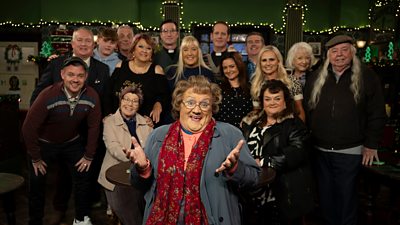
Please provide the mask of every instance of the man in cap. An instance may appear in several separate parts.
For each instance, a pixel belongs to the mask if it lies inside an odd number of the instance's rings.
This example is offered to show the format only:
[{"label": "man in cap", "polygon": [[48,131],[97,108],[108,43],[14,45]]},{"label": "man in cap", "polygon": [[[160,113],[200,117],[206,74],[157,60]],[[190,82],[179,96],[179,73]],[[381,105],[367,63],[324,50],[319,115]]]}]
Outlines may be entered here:
[{"label": "man in cap", "polygon": [[108,109],[106,102],[110,96],[106,93],[110,77],[109,74],[109,69],[107,65],[93,58],[93,53],[95,45],[93,32],[88,28],[84,27],[80,27],[73,32],[71,43],[72,53],[67,55],[60,56],[50,61],[49,65],[46,68],[41,75],[39,81],[32,94],[30,102],[32,104],[43,89],[61,80],[60,74],[61,68],[65,59],[71,56],[75,56],[81,58],[87,65],[89,69],[88,72],[87,84],[95,89],[103,103],[102,105],[104,116],[113,112]]},{"label": "man in cap", "polygon": [[[101,115],[100,102],[98,95],[94,89],[84,83],[88,76],[88,66],[80,57],[70,57],[65,60],[62,66],[61,73],[62,81],[45,88],[39,95],[32,105],[28,112],[22,128],[22,132],[31,163],[29,165],[29,225],[43,225],[45,198],[46,176],[49,167],[56,162],[61,161],[67,165],[73,180],[75,200],[75,219],[73,224],[92,225],[89,216],[90,205],[89,194],[90,189],[89,174],[89,169],[96,150],[100,128]],[[80,135],[80,130],[84,122],[87,128],[87,138],[83,139]]]},{"label": "man in cap", "polygon": [[384,100],[378,76],[371,70],[361,63],[356,54],[356,49],[353,45],[353,39],[346,35],[339,35],[334,37],[326,43],[327,53],[327,58],[322,67],[310,76],[305,85],[304,102],[308,125],[311,131],[312,143],[316,150],[316,171],[319,191],[321,212],[326,225],[357,225],[357,206],[356,177],[362,165],[371,166],[374,160],[378,160],[377,148],[382,135],[385,122]]},{"label": "man in cap", "polygon": [[[112,112],[110,105],[110,97],[108,86],[110,79],[110,75],[108,66],[93,57],[93,53],[95,45],[93,31],[86,27],[79,27],[73,33],[71,43],[72,50],[71,54],[62,55],[52,60],[41,75],[40,79],[31,96],[31,106],[40,93],[47,87],[62,80],[61,73],[62,67],[65,59],[71,56],[75,56],[80,58],[86,63],[88,68],[87,73],[87,78],[85,82],[87,85],[95,89],[101,101],[102,116],[104,117]],[[65,217],[65,213],[68,207],[68,203],[72,189],[71,175],[68,172],[67,166],[59,162],[58,167],[54,199],[53,204],[55,211],[53,218],[54,221],[50,221],[50,225],[59,224]],[[92,190],[90,194],[92,203],[100,201],[100,194],[103,192],[101,186],[97,183],[97,179],[105,153],[105,147],[100,134],[98,140],[99,141],[98,148],[96,152],[95,159],[90,168]]]}]

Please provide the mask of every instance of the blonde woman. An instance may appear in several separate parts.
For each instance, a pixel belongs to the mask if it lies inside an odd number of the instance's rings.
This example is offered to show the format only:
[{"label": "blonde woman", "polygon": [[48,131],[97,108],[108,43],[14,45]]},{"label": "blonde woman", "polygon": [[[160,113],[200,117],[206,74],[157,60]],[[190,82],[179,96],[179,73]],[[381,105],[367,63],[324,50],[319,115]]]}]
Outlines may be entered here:
[{"label": "blonde woman", "polygon": [[202,56],[202,52],[198,41],[195,37],[191,36],[187,36],[183,38],[180,48],[179,59],[177,64],[172,66],[167,70],[166,74],[168,81],[169,79],[169,84],[171,92],[172,92],[177,82],[182,79],[187,80],[191,76],[199,75],[203,75],[211,81],[214,81],[214,75],[210,69],[205,63]]},{"label": "blonde woman", "polygon": [[303,88],[304,86],[307,78],[311,71],[311,69],[315,61],[315,58],[312,51],[312,48],[308,43],[304,42],[300,42],[296,43],[289,49],[286,61],[286,66],[287,68],[292,70],[292,74],[291,75],[297,78],[302,85]]},{"label": "blonde woman", "polygon": [[289,77],[283,64],[283,58],[279,50],[275,46],[269,45],[264,47],[263,47],[259,54],[255,73],[252,80],[251,89],[251,97],[252,95],[254,109],[259,110],[260,108],[260,104],[258,98],[263,82],[267,80],[279,80],[286,84],[289,89],[292,96],[295,101],[295,111],[298,117],[304,121],[305,121],[305,115],[302,103],[303,96],[302,91],[302,87],[300,83],[296,78],[290,75]]}]

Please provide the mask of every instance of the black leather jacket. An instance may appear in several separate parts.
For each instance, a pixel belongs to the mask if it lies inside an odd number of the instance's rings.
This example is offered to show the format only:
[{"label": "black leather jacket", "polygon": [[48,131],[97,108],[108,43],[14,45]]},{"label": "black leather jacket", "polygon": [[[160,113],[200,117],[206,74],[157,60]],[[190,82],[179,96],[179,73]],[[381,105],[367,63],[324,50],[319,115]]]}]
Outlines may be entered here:
[{"label": "black leather jacket", "polygon": [[[281,219],[285,220],[295,218],[308,212],[312,209],[314,204],[311,172],[309,162],[309,156],[308,149],[304,146],[308,137],[308,132],[306,126],[298,117],[294,118],[287,118],[267,129],[263,137],[263,159],[273,156],[279,156],[284,155],[285,160],[284,165],[281,169],[276,171],[277,174],[272,184],[272,190],[276,198],[276,202],[280,215]],[[260,121],[254,121],[251,125],[243,124],[243,131],[246,141],[254,127],[260,124]]]}]

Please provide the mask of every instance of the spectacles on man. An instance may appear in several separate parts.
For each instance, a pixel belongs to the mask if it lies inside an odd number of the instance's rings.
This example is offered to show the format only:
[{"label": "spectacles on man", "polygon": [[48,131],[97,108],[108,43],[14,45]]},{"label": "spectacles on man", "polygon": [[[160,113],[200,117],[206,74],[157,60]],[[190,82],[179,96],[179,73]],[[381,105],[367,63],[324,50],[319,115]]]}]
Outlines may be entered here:
[{"label": "spectacles on man", "polygon": [[135,104],[139,104],[139,100],[135,100],[126,98],[123,98],[121,99],[127,103]]},{"label": "spectacles on man", "polygon": [[183,101],[183,105],[184,104],[186,108],[190,109],[194,109],[196,106],[200,106],[199,107],[202,111],[206,111],[209,110],[210,106],[210,103],[209,102],[201,101],[203,102],[198,102],[198,103],[194,100],[185,100],[187,101]]},{"label": "spectacles on man", "polygon": [[160,31],[163,33],[175,33],[178,31],[176,30],[170,30],[164,29]]}]

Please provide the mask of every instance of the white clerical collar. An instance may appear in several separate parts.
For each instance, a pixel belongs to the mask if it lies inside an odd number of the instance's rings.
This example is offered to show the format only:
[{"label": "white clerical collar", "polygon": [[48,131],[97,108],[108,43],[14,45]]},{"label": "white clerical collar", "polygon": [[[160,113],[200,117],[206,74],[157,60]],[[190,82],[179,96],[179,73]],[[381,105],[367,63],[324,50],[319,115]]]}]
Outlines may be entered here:
[{"label": "white clerical collar", "polygon": [[[88,67],[90,67],[90,59],[91,57],[88,57],[89,58],[83,59],[81,58],[87,64]],[[72,56],[77,56],[74,54]],[[79,58],[80,58],[80,57]]]}]

